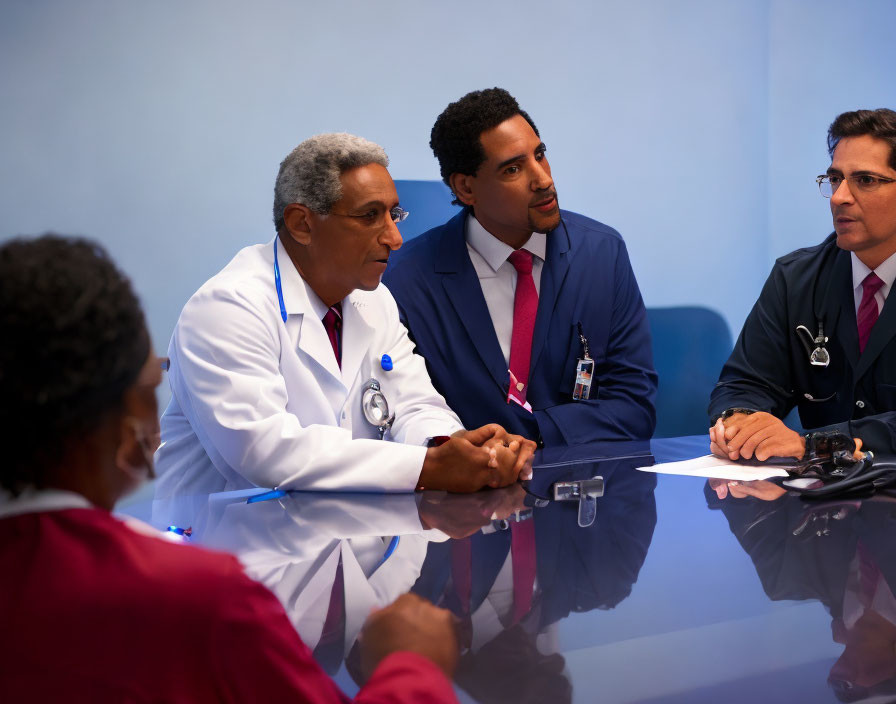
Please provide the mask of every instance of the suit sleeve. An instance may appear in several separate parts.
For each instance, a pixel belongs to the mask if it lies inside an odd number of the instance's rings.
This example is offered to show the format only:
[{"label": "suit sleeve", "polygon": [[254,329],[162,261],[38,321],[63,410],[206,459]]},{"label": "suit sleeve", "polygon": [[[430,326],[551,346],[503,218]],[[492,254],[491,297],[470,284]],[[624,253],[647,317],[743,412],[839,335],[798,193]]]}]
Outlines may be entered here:
[{"label": "suit sleeve", "polygon": [[614,268],[615,288],[605,360],[596,360],[595,375],[599,384],[597,396],[586,401],[569,401],[534,412],[545,444],[572,444],[600,440],[648,439],[652,436],[656,425],[655,399],[657,386],[657,376],[654,369],[650,333],[645,307],[624,244],[620,241]]},{"label": "suit sleeve", "polygon": [[787,331],[787,298],[786,283],[780,265],[776,264],[767,280],[757,301],[745,322],[731,355],[723,367],[718,382],[712,392],[708,411],[711,421],[728,408],[747,408],[768,412],[783,419],[794,405],[789,349],[790,342]]},{"label": "suit sleeve", "polygon": [[829,430],[838,431],[852,438],[860,438],[863,442],[863,449],[876,452],[891,453],[896,453],[896,412],[887,412],[855,419],[811,430]]},{"label": "suit sleeve", "polygon": [[348,698],[314,660],[308,647],[302,642],[276,598],[263,586],[240,574],[220,595],[209,637],[209,671],[214,673],[220,702],[306,702],[310,704],[328,704],[348,702],[370,703],[457,702],[451,683],[436,665],[420,655],[408,652],[393,653],[382,661],[353,701]]}]

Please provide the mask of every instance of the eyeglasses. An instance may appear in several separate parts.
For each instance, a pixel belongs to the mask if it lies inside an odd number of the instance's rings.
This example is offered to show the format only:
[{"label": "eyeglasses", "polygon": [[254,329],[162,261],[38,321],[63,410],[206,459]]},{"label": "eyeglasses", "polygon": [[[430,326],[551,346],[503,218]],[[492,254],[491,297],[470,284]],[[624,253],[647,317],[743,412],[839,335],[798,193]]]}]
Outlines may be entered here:
[{"label": "eyeglasses", "polygon": [[836,192],[843,181],[848,181],[850,185],[850,190],[854,190],[860,192],[871,192],[877,190],[881,185],[896,182],[896,179],[879,176],[864,172],[858,172],[846,177],[840,175],[832,174],[820,175],[815,178],[822,196],[829,199]]},{"label": "eyeglasses", "polygon": [[[377,208],[361,214],[357,214],[339,213],[330,211],[329,215],[333,215],[352,218],[364,221],[371,225],[382,217],[383,211]],[[408,217],[410,213],[399,206],[395,206],[387,211],[392,222],[396,224],[402,222]]]}]

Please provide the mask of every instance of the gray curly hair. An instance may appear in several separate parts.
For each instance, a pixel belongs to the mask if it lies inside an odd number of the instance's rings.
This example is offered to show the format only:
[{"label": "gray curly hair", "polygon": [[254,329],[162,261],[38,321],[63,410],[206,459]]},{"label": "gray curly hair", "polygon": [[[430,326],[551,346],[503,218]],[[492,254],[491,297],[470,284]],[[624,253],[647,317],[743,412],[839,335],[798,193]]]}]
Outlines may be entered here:
[{"label": "gray curly hair", "polygon": [[301,143],[281,162],[274,189],[273,219],[278,234],[284,226],[283,214],[285,207],[291,203],[300,203],[319,214],[326,214],[342,196],[340,176],[343,172],[352,168],[374,163],[387,167],[390,161],[382,147],[366,139],[346,133],[328,133],[314,136]]}]

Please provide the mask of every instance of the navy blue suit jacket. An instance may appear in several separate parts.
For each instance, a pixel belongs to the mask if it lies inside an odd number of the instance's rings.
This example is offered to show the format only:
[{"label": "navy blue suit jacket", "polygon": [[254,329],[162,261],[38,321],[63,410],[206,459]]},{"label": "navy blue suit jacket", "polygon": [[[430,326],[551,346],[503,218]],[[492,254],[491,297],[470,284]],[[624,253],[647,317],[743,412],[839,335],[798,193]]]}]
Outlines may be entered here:
[{"label": "navy blue suit jacket", "polygon": [[[398,302],[401,316],[426,363],[433,383],[468,429],[495,421],[512,432],[550,444],[572,444],[598,440],[649,439],[655,427],[654,402],[656,383],[646,311],[621,236],[612,228],[574,213],[563,211],[560,225],[547,236],[546,264],[542,269],[539,302],[533,338],[527,398],[534,414],[506,401],[510,374],[465,242],[466,209],[446,223],[410,241],[391,257],[384,281]],[[590,401],[572,400],[577,361],[583,352],[577,329],[581,323],[595,366]]]}]

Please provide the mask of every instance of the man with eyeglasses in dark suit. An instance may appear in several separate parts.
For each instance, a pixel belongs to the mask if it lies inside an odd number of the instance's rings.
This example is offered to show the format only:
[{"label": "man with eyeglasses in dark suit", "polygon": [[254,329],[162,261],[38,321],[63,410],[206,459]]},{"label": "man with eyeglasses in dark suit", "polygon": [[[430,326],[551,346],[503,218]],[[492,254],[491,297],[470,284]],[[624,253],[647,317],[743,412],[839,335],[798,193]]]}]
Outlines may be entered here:
[{"label": "man with eyeglasses in dark suit", "polygon": [[709,407],[711,449],[716,455],[732,459],[753,458],[763,461],[774,456],[802,458],[806,448],[806,438],[785,426],[782,419],[797,406],[803,428],[835,430],[860,441],[866,450],[896,452],[896,303],[887,299],[896,275],[896,112],[888,109],[850,111],[838,116],[828,130],[828,147],[832,162],[826,173],[816,178],[822,195],[830,199],[834,230],[821,244],[795,251],[777,260],[712,394]]}]

